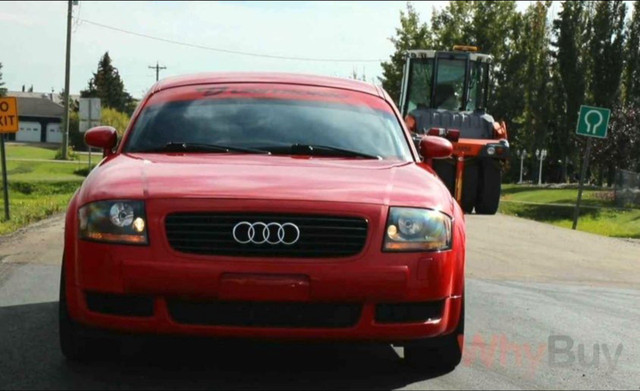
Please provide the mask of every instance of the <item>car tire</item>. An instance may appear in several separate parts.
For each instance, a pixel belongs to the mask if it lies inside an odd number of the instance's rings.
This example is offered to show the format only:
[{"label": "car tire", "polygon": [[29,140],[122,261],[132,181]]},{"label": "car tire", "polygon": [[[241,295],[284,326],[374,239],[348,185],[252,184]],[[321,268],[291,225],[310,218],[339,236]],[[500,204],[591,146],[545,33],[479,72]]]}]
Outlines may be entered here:
[{"label": "car tire", "polygon": [[404,346],[404,361],[413,369],[419,371],[451,371],[461,362],[463,350],[462,342],[464,334],[464,320],[465,316],[464,303],[464,296],[463,294],[460,320],[454,332],[445,336],[427,339],[409,343]]},{"label": "car tire", "polygon": [[475,162],[465,161],[465,166],[463,175],[462,198],[460,205],[464,212],[468,214],[472,212],[476,203],[478,184],[478,166]]},{"label": "car tire", "polygon": [[480,166],[481,172],[478,190],[478,196],[475,208],[476,213],[480,214],[491,215],[495,214],[498,210],[501,192],[501,168],[500,161],[495,159],[485,159]]},{"label": "car tire", "polygon": [[71,317],[68,311],[66,291],[64,261],[63,264],[60,281],[59,304],[59,338],[61,350],[63,354],[68,360],[82,362],[91,361],[103,355],[104,346],[104,342],[91,334],[91,330],[75,321]]}]

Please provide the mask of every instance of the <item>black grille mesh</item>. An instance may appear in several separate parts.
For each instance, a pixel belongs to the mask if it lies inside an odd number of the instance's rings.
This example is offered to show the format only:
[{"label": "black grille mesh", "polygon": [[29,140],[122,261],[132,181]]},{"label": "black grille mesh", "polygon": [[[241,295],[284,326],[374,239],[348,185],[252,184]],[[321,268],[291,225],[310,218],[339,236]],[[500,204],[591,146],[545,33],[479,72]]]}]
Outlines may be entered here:
[{"label": "black grille mesh", "polygon": [[[366,241],[368,225],[366,219],[358,218],[311,215],[249,214],[228,214],[196,212],[169,214],[165,220],[167,238],[172,248],[180,252],[207,255],[218,255],[252,257],[266,256],[275,257],[343,257],[355,255],[362,251]],[[292,245],[279,244],[273,245],[267,243],[259,244],[249,243],[245,244],[237,243],[232,234],[234,226],[243,221],[252,223],[256,222],[285,224],[290,223],[294,224],[300,229],[300,239]]]}]

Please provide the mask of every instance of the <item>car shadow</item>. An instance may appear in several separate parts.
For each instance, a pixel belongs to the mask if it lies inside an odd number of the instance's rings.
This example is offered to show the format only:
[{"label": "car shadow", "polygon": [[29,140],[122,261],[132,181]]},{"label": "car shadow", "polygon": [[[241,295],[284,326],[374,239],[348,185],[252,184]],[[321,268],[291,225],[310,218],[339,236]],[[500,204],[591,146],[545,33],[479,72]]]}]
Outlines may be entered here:
[{"label": "car shadow", "polygon": [[0,389],[96,388],[105,389],[150,389],[212,389],[216,388],[231,389],[284,389],[357,388],[394,389],[442,375],[445,373],[419,373],[406,366],[391,346],[374,344],[302,343],[284,343],[238,340],[219,340],[179,337],[149,337],[125,336],[122,350],[90,363],[77,363],[66,360],[61,354],[58,342],[57,315],[57,302],[0,307],[0,345],[3,351],[0,361]]}]

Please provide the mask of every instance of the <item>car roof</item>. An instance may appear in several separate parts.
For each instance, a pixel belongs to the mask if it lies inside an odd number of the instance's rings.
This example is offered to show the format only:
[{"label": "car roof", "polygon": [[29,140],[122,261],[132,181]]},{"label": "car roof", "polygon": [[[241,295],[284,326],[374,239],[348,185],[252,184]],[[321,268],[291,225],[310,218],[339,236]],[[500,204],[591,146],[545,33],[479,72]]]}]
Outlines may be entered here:
[{"label": "car roof", "polygon": [[172,77],[161,80],[154,85],[151,90],[152,93],[171,88],[193,85],[210,84],[245,83],[263,83],[286,84],[304,85],[344,89],[370,94],[384,98],[381,90],[373,84],[351,79],[305,74],[286,73],[236,72],[211,72]]}]

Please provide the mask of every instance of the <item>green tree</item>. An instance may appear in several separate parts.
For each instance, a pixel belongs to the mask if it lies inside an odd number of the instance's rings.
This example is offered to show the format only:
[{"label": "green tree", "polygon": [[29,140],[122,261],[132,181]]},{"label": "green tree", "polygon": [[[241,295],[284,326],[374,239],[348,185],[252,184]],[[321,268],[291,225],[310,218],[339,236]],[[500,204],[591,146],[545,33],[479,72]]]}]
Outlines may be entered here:
[{"label": "green tree", "polygon": [[566,180],[569,163],[575,155],[576,148],[574,134],[579,108],[584,101],[585,95],[585,85],[586,63],[584,50],[586,34],[586,15],[583,1],[564,1],[557,19],[553,23],[553,33],[556,41],[552,43],[555,49],[555,64],[557,68],[557,77],[553,80],[556,100],[552,107],[556,113],[555,117],[558,125],[551,139],[550,148],[552,157],[563,161],[561,181]]},{"label": "green tree", "polygon": [[622,0],[602,1],[597,2],[593,19],[592,35],[589,44],[591,63],[591,79],[589,84],[590,100],[594,105],[612,108],[617,104],[620,97],[621,76],[623,70],[624,58],[625,26],[626,6]]},{"label": "green tree", "polygon": [[624,114],[617,116],[615,112],[612,119],[612,129],[621,126],[627,130],[626,133],[631,133],[635,135],[635,142],[631,148],[631,156],[635,157],[630,161],[629,168],[636,171],[640,171],[640,131],[639,127],[640,113],[640,2],[635,2],[632,15],[628,29],[628,35],[626,47],[626,60],[624,78],[624,101],[625,105]]},{"label": "green tree", "polygon": [[[510,14],[500,19],[504,23],[505,37],[502,38],[504,45],[501,49],[493,48],[494,52],[487,52],[494,56],[491,93],[489,99],[489,112],[499,119],[506,120],[510,136],[515,134],[520,125],[517,121],[517,117],[521,115],[524,105],[524,96],[521,91],[526,77],[524,73],[526,60],[525,45],[528,33],[524,25],[524,16],[513,9]],[[501,50],[501,53],[494,54],[496,50]],[[480,51],[485,52],[484,48],[480,46]]]},{"label": "green tree", "polygon": [[[623,1],[618,0],[614,1],[600,1],[596,3],[593,18],[589,47],[590,61],[590,71],[588,77],[588,100],[596,106],[605,107],[613,109],[619,105],[621,98],[621,82],[624,63],[624,53],[626,33],[625,28],[626,7]],[[611,140],[593,142],[593,160],[598,163],[594,167],[598,173],[598,184],[602,185],[606,170],[607,180],[609,184],[613,183],[616,165],[620,166],[624,162],[616,161],[615,156],[619,156],[616,150],[622,146],[610,141],[620,139],[610,134]]]},{"label": "green tree", "polygon": [[[458,42],[471,44],[478,47],[479,52],[486,53],[493,56],[493,61],[489,87],[488,111],[495,119],[506,123],[511,144],[516,150],[520,145],[519,141],[522,137],[522,124],[517,122],[524,108],[524,95],[520,92],[525,81],[524,66],[526,59],[526,53],[523,47],[526,40],[526,32],[523,26],[523,17],[517,10],[515,1],[473,1],[471,24],[468,28],[469,42]],[[505,178],[514,177],[518,175],[517,169],[507,173]]]},{"label": "green tree", "polygon": [[394,45],[395,49],[394,53],[390,56],[390,60],[382,63],[383,76],[379,79],[383,87],[397,104],[399,100],[406,51],[416,49],[427,49],[433,46],[431,37],[431,33],[426,23],[421,22],[418,14],[411,3],[407,3],[407,7],[406,12],[400,11],[400,23],[401,27],[396,28],[396,36],[389,38]]},{"label": "green tree", "polygon": [[[70,97],[69,98],[69,108],[71,112],[78,112],[79,110],[79,101]],[[65,91],[64,88],[59,92],[57,97],[60,103],[60,104],[64,106],[65,95]]]},{"label": "green tree", "polygon": [[624,103],[640,106],[640,2],[635,2],[633,12],[628,30],[628,37],[625,56],[626,60],[624,75]]},{"label": "green tree", "polygon": [[101,112],[101,125],[111,126],[115,128],[119,136],[122,136],[129,122],[130,118],[126,113],[123,113],[111,108],[103,108]]},{"label": "green tree", "polygon": [[[526,61],[524,65],[524,72],[525,78],[522,88],[524,96],[524,106],[522,116],[523,132],[521,136],[522,145],[530,151],[547,147],[548,128],[551,123],[550,112],[550,101],[551,95],[550,91],[551,69],[549,48],[550,44],[549,29],[547,23],[547,15],[549,4],[539,1],[527,8],[524,17],[524,23],[527,33],[527,38],[522,49],[526,54]],[[532,172],[534,172],[535,160],[530,160]]]},{"label": "green tree", "polygon": [[441,12],[433,11],[431,22],[434,36],[433,39],[433,49],[440,50],[451,50],[453,46],[457,44],[464,45],[476,43],[473,33],[474,10],[475,12],[474,2],[470,1],[451,1]]},{"label": "green tree", "polygon": [[125,91],[124,84],[117,69],[113,65],[108,52],[107,51],[99,61],[97,71],[89,81],[87,89],[80,92],[82,97],[100,97],[102,107],[109,107],[121,112],[125,112],[131,114],[133,110],[132,99],[131,95]]},{"label": "green tree", "polygon": [[5,96],[8,89],[4,88],[4,84],[5,84],[2,79],[2,63],[0,63],[0,96]]}]

